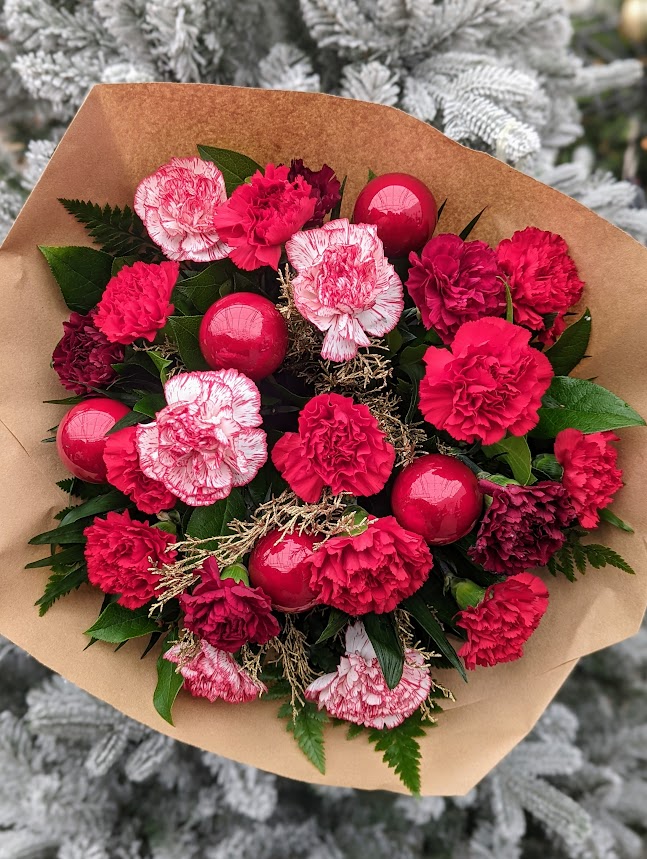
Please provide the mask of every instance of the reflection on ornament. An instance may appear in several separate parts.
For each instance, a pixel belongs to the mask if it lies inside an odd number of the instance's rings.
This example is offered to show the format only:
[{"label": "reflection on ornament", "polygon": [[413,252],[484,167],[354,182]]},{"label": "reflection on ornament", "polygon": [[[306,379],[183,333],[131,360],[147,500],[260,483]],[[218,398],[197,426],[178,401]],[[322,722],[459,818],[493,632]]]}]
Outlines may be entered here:
[{"label": "reflection on ornament", "polygon": [[130,409],[118,401],[105,398],[92,398],[73,406],[64,417],[58,428],[56,439],[57,451],[62,462],[71,473],[82,480],[93,483],[102,483],[106,481],[106,468],[103,456],[107,434],[117,422],[130,413]]},{"label": "reflection on ornament", "polygon": [[424,183],[415,177],[405,173],[388,173],[374,178],[368,182],[357,197],[353,213],[353,222],[377,225],[378,236],[382,240],[387,257],[405,257],[412,251],[420,250],[431,236],[437,222],[437,208],[434,196]]},{"label": "reflection on ornament", "polygon": [[233,368],[243,373],[256,382],[277,370],[284,360],[288,344],[287,326],[283,318],[271,301],[255,293],[240,292],[228,295],[218,300],[208,309],[200,325],[199,334],[200,349],[210,367],[217,370]]},{"label": "reflection on ornament", "polygon": [[429,454],[416,460],[401,471],[394,483],[391,498],[391,506],[396,519],[403,528],[421,535],[429,544],[442,545],[456,541],[471,531],[481,513],[483,500],[476,477],[468,467],[454,457],[438,454]]},{"label": "reflection on ornament", "polygon": [[275,529],[258,541],[252,551],[248,566],[250,582],[255,587],[260,587],[271,599],[273,608],[286,612],[295,613],[307,610],[316,604],[317,600],[309,585],[309,573],[304,575],[302,561],[312,552],[313,546],[322,538],[305,534],[292,533],[283,535],[281,531]]}]

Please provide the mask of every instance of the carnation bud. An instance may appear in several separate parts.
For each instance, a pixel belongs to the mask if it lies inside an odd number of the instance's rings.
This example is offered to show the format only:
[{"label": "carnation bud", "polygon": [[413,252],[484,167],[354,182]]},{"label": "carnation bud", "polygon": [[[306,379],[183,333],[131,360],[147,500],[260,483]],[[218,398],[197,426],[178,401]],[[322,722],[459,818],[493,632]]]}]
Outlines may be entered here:
[{"label": "carnation bud", "polygon": [[155,522],[152,527],[163,531],[172,534],[176,535],[177,531],[176,527],[171,521],[167,520]]},{"label": "carnation bud", "polygon": [[367,530],[369,522],[368,517],[368,513],[362,508],[358,506],[353,506],[346,508],[345,513],[348,514],[354,513],[353,524],[345,535],[346,536],[357,536]]},{"label": "carnation bud", "polygon": [[220,579],[233,579],[237,582],[242,582],[249,587],[250,583],[247,569],[242,563],[235,563],[229,565],[222,570],[220,574]]},{"label": "carnation bud", "polygon": [[486,588],[479,586],[471,580],[465,579],[456,579],[452,584],[452,592],[461,610],[480,604],[483,600],[486,592]]}]

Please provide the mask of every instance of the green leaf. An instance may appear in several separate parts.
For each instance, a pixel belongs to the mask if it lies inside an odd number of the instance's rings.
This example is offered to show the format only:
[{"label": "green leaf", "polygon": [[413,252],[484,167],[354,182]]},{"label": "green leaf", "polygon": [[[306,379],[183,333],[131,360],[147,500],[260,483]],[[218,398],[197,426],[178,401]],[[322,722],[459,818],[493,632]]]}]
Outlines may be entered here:
[{"label": "green leaf", "polygon": [[49,544],[56,545],[61,545],[75,543],[85,543],[86,539],[83,534],[84,528],[88,526],[86,523],[79,522],[68,525],[59,527],[50,531],[44,532],[32,538],[28,543],[32,545],[45,545]]},{"label": "green leaf", "polygon": [[141,423],[148,422],[149,416],[140,412],[131,411],[113,425],[106,435],[110,435],[122,429]]},{"label": "green leaf", "polygon": [[467,240],[480,219],[487,207],[484,207],[468,224],[464,229],[460,232],[459,237],[465,241]]},{"label": "green leaf", "polygon": [[545,355],[549,360],[557,376],[567,376],[580,362],[585,356],[591,333],[591,315],[588,308],[579,320],[567,328],[553,346],[546,350]]},{"label": "green leaf", "polygon": [[143,223],[130,207],[126,206],[124,208],[99,205],[79,200],[59,199],[64,208],[84,226],[92,238],[107,254],[116,257],[134,256],[138,259],[154,260],[162,259],[162,252],[149,237]]},{"label": "green leaf", "polygon": [[43,616],[59,598],[68,594],[79,587],[87,581],[87,567],[83,565],[68,572],[61,573],[56,572],[51,575],[47,583],[43,594],[36,603],[39,608],[39,616]]},{"label": "green leaf", "polygon": [[222,171],[228,196],[248,178],[257,171],[264,172],[260,165],[250,158],[246,156],[231,150],[202,145],[197,146],[200,157],[204,160],[213,162]]},{"label": "green leaf", "polygon": [[599,509],[599,517],[604,521],[628,533],[634,533],[633,527],[615,514],[608,508]]},{"label": "green leaf", "polygon": [[602,387],[592,382],[567,376],[555,376],[539,410],[540,422],[530,435],[542,438],[553,438],[561,431],[568,428],[574,428],[586,433],[591,433],[638,425],[645,425],[644,419],[627,404],[614,394]]},{"label": "green leaf", "polygon": [[483,451],[487,457],[494,459],[503,458],[510,467],[514,477],[520,484],[526,485],[532,481],[532,475],[531,452],[525,436],[509,436],[494,445],[483,446]]},{"label": "green leaf", "polygon": [[325,754],[323,728],[328,721],[328,717],[325,711],[319,711],[313,703],[309,702],[293,713],[290,704],[284,704],[279,711],[279,717],[288,719],[286,730],[292,733],[300,748],[313,765],[323,774],[325,774]]},{"label": "green leaf", "polygon": [[205,539],[211,537],[223,536],[231,533],[228,524],[235,519],[244,519],[246,515],[246,506],[239,489],[233,488],[229,496],[208,506],[196,508],[191,515],[186,530],[186,534],[197,539]]},{"label": "green leaf", "polygon": [[616,552],[610,548],[599,544],[582,544],[582,548],[586,556],[588,563],[595,569],[599,569],[607,565],[615,567],[629,574],[635,574],[635,570]]},{"label": "green leaf", "polygon": [[[425,354],[429,348],[428,345],[424,343],[405,347],[400,354],[399,359],[399,364],[403,366],[421,363]],[[424,369],[420,377],[421,379],[424,374]]]},{"label": "green leaf", "polygon": [[153,351],[147,351],[148,358],[149,358],[159,372],[160,381],[163,386],[166,382],[168,377],[166,371],[168,367],[172,365],[172,361],[164,357]]},{"label": "green leaf", "polygon": [[370,167],[368,170],[368,177],[367,181],[370,181],[377,177],[377,175]]},{"label": "green leaf", "polygon": [[173,726],[172,715],[172,707],[184,682],[184,678],[177,670],[177,665],[164,658],[164,653],[175,643],[167,638],[164,643],[162,652],[157,659],[157,682],[153,697],[153,703],[156,710],[161,717]]},{"label": "green leaf", "polygon": [[533,459],[532,464],[533,470],[538,471],[552,479],[557,481],[561,481],[563,474],[563,469],[553,454],[541,454]]},{"label": "green leaf", "polygon": [[465,668],[460,658],[446,636],[442,627],[427,605],[424,599],[420,593],[415,593],[403,602],[403,606],[426,632],[437,647],[439,651],[459,673],[465,682],[467,682],[467,676]]},{"label": "green leaf", "polygon": [[368,636],[374,648],[388,687],[392,690],[401,681],[404,663],[404,652],[401,640],[392,614],[378,614],[371,613],[363,616],[362,620]]},{"label": "green leaf", "polygon": [[205,313],[210,306],[221,297],[221,288],[227,283],[231,283],[233,275],[232,267],[225,261],[220,261],[212,264],[194,276],[180,281],[176,285],[174,291],[179,292],[191,302],[199,313]]},{"label": "green leaf", "polygon": [[70,310],[87,313],[98,303],[111,276],[112,258],[103,252],[87,247],[50,247],[40,246],[39,249],[47,261],[51,271],[59,286],[65,302]]},{"label": "green leaf", "polygon": [[61,526],[66,526],[84,518],[93,517],[99,514],[111,511],[119,511],[123,510],[128,506],[129,500],[127,497],[117,490],[111,490],[110,492],[100,495],[72,508],[61,521]]},{"label": "green leaf", "polygon": [[514,309],[510,287],[508,282],[506,280],[505,284],[506,298],[506,321],[514,324]]},{"label": "green leaf", "polygon": [[124,267],[133,265],[140,258],[136,255],[130,255],[128,256],[122,256],[114,258],[111,269],[111,273],[113,277],[119,273]]},{"label": "green leaf", "polygon": [[246,489],[255,507],[259,506],[267,501],[273,496],[277,497],[289,486],[269,459],[259,471],[256,476],[246,487]]},{"label": "green leaf", "polygon": [[381,730],[375,729],[370,730],[368,734],[368,741],[374,745],[376,751],[383,752],[382,759],[399,777],[402,782],[412,794],[419,795],[421,787],[420,772],[421,754],[418,739],[425,736],[422,716],[417,712],[407,719],[400,725],[394,728]]},{"label": "green leaf", "polygon": [[350,723],[348,727],[346,737],[349,740],[351,740],[365,732],[365,727],[362,725]]},{"label": "green leaf", "polygon": [[346,613],[335,608],[331,608],[327,624],[325,628],[315,643],[316,646],[333,637],[347,625],[350,618]]},{"label": "green leaf", "polygon": [[57,552],[46,557],[30,563],[25,566],[25,569],[31,569],[53,567],[62,567],[66,565],[75,564],[83,560],[84,556],[83,546],[79,544],[74,544],[69,547],[59,552]]},{"label": "green leaf", "polygon": [[330,220],[334,220],[339,218],[341,213],[341,209],[343,201],[344,193],[347,181],[347,176],[344,176],[340,186],[339,199],[337,203],[330,213]]},{"label": "green leaf", "polygon": [[208,365],[203,356],[200,349],[198,335],[203,316],[170,316],[166,327],[177,346],[181,359],[187,370],[191,371],[209,369]]},{"label": "green leaf", "polygon": [[116,644],[149,634],[158,630],[158,626],[156,622],[148,617],[148,610],[145,606],[136,610],[130,610],[114,602],[106,607],[97,620],[84,634],[89,635],[99,640]]},{"label": "green leaf", "polygon": [[145,396],[136,403],[133,407],[134,411],[145,415],[154,418],[158,412],[166,406],[166,400],[162,394],[151,393]]},{"label": "green leaf", "polygon": [[441,220],[440,219],[447,203],[447,197],[441,204],[438,208],[437,215],[437,222]]}]

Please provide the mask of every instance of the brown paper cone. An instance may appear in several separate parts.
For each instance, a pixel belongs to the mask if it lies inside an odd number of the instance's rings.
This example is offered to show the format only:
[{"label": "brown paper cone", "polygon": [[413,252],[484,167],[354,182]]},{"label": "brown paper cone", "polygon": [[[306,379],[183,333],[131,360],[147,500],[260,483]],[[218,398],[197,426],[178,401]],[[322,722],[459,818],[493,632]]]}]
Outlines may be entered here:
[{"label": "brown paper cone", "polygon": [[[63,396],[49,359],[68,313],[37,245],[89,244],[86,235],[56,200],[61,197],[89,199],[98,203],[131,204],[138,181],[173,156],[193,155],[197,142],[238,150],[265,164],[300,157],[315,168],[325,161],[341,176],[348,174],[344,212],[348,214],[370,168],[376,172],[406,171],[427,182],[440,202],[447,197],[442,229],[457,232],[486,205],[474,237],[494,243],[531,224],[563,234],[587,285],[584,301],[593,313],[592,357],[582,369],[647,416],[647,352],[645,345],[647,251],[632,239],[570,199],[487,156],[465,149],[426,125],[394,109],[321,95],[177,84],[100,85],[93,90],[70,127],[0,252],[2,374],[0,378],[1,492],[0,632],[46,665],[133,718],[182,741],[295,779],[370,789],[404,790],[398,780],[362,738],[348,742],[341,727],[327,730],[327,774],[322,777],[296,747],[270,701],[238,706],[211,704],[182,693],[175,706],[175,729],[160,719],[151,704],[156,677],[154,658],[139,659],[141,647],[131,643],[115,654],[111,646],[98,643],[85,652],[83,632],[96,618],[102,595],[85,586],[39,618],[33,602],[41,595],[47,572],[22,568],[43,554],[42,548],[26,546],[31,535],[53,527],[52,515],[65,501],[54,482],[66,475],[53,445],[40,442],[65,409],[41,402]],[[638,572],[634,577],[610,568],[590,572],[578,583],[546,577],[551,594],[550,608],[521,661],[471,673],[467,686],[454,673],[442,672],[439,679],[457,695],[423,743],[422,794],[459,795],[473,787],[531,728],[580,657],[628,637],[638,630],[647,600],[645,466],[647,431],[634,428],[621,431],[621,462],[627,483],[613,507],[634,524],[635,536],[601,527],[599,539],[621,552]]]}]

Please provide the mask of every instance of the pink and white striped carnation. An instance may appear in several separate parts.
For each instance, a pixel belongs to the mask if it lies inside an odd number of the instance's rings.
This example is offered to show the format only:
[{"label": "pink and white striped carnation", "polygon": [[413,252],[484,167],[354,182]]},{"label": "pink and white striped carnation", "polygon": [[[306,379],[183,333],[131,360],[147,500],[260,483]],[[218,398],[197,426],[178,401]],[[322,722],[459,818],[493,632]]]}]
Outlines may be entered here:
[{"label": "pink and white striped carnation", "polygon": [[374,225],[349,223],[346,218],[327,222],[322,228],[295,233],[286,245],[288,258],[298,275],[292,282],[295,304],[300,313],[320,330],[326,332],[321,354],[324,359],[347,361],[356,356],[358,348],[370,346],[369,335],[384,336],[396,326],[404,307],[402,282],[384,254],[384,248]]},{"label": "pink and white striped carnation", "polygon": [[191,506],[206,506],[229,495],[233,487],[250,483],[267,459],[267,444],[265,432],[259,428],[262,422],[260,411],[261,400],[258,388],[248,377],[234,369],[214,371],[203,371],[179,374],[165,384],[167,406],[157,413],[155,422],[138,426],[136,442],[141,469],[147,476],[160,482],[173,494]]},{"label": "pink and white striped carnation", "polygon": [[316,703],[319,710],[325,709],[331,716],[367,727],[380,729],[396,727],[419,708],[429,695],[432,684],[430,673],[423,656],[419,651],[409,648],[405,649],[405,659],[402,677],[395,689],[389,689],[380,666],[374,649],[362,623],[358,621],[346,629],[346,655],[341,658],[337,671],[318,678],[306,688],[305,695],[307,699]]},{"label": "pink and white striped carnation", "polygon": [[197,262],[207,262],[222,259],[228,256],[230,248],[219,236],[213,222],[215,211],[227,199],[223,174],[214,163],[195,157],[185,158],[173,158],[140,183],[135,194],[134,207],[152,239],[169,259],[178,261],[189,260]]},{"label": "pink and white striped carnation", "polygon": [[179,644],[174,645],[164,654],[164,658],[172,663],[180,665],[179,672],[184,679],[184,686],[193,696],[206,698],[212,703],[219,699],[229,703],[246,703],[256,699],[268,689],[263,683],[254,681],[246,671],[240,667],[231,654],[217,649],[201,639],[199,652],[187,662],[181,661],[181,652]]}]

